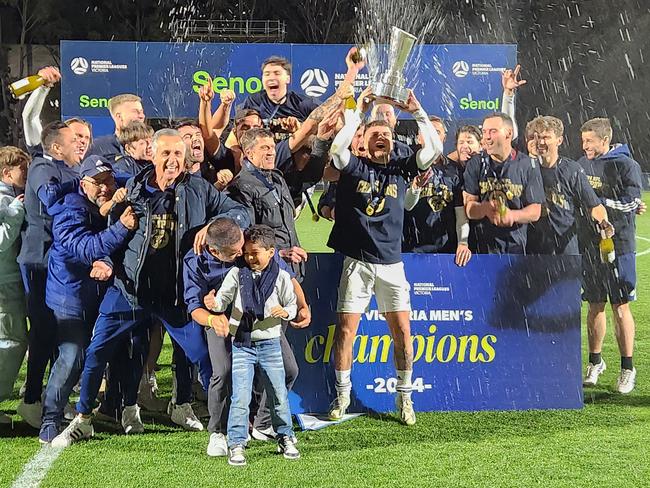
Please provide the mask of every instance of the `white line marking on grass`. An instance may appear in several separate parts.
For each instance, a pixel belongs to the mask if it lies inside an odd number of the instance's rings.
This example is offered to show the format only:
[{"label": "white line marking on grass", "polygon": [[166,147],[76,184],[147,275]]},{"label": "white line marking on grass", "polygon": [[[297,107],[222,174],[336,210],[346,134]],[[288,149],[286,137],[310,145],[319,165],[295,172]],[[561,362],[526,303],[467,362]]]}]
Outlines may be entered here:
[{"label": "white line marking on grass", "polygon": [[11,486],[11,488],[33,488],[38,487],[45,477],[50,468],[65,448],[56,448],[44,444],[41,448],[28,463],[24,465],[23,470],[20,475]]},{"label": "white line marking on grass", "polygon": [[636,238],[647,242],[650,242],[650,238],[648,238],[640,236],[637,235]]},{"label": "white line marking on grass", "polygon": [[[639,252],[636,253],[636,257],[638,257],[650,254],[650,249],[646,249],[645,251]],[[637,235],[636,238],[643,241],[648,242],[650,242],[650,238],[648,238],[640,236]]]}]

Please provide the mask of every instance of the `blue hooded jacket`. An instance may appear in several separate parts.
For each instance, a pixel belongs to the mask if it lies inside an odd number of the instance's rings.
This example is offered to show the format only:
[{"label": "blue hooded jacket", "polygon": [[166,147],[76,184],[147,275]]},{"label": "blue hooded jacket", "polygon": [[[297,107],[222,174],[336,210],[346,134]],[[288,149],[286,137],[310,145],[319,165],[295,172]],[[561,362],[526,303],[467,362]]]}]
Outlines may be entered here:
[{"label": "blue hooded jacket", "polygon": [[[635,224],[636,210],[641,201],[642,181],[640,165],[632,159],[627,145],[615,145],[610,151],[592,160],[582,157],[578,162],[584,170],[591,185],[601,202],[606,208],[609,220],[615,228],[614,243],[617,256],[635,252],[636,247],[635,238]],[[597,251],[600,238],[599,234],[593,231],[593,225],[586,216],[580,222],[580,232],[579,236],[580,246],[583,250]]]},{"label": "blue hooded jacket", "polygon": [[84,313],[96,313],[104,288],[104,283],[92,279],[89,275],[94,261],[108,257],[124,245],[130,233],[119,220],[107,228],[106,221],[99,213],[99,208],[80,193],[70,193],[49,208],[50,214],[53,218],[53,242],[49,255],[46,288],[46,304],[56,313],[82,318]]},{"label": "blue hooded jacket", "polygon": [[[221,192],[200,176],[184,173],[177,181],[175,187],[175,201],[174,212],[176,216],[175,250],[177,276],[161,276],[160,280],[169,280],[175,288],[176,297],[174,305],[183,306],[182,265],[183,258],[193,244],[196,233],[215,217],[227,217],[233,219],[242,229],[251,225],[247,209]],[[115,284],[129,302],[134,306],[138,304],[137,294],[140,276],[150,244],[153,232],[151,203],[147,196],[145,186],[155,173],[155,167],[145,169],[127,182],[127,203],[132,206],[139,220],[137,228],[128,242],[124,252],[115,258],[114,267]],[[116,211],[112,215],[120,215]]]}]

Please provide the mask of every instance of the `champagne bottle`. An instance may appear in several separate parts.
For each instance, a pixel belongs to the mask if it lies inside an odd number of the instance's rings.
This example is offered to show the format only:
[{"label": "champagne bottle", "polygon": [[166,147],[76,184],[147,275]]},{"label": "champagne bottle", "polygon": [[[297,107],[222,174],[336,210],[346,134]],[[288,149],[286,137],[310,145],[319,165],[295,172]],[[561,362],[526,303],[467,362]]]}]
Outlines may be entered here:
[{"label": "champagne bottle", "polygon": [[608,237],[605,230],[600,230],[601,238],[599,245],[600,255],[602,263],[613,263],[615,259],[615,251],[613,239],[610,237]]},{"label": "champagne bottle", "polygon": [[24,98],[28,94],[32,92],[45,83],[45,79],[38,75],[31,75],[15,82],[9,85],[9,87],[12,94],[15,98],[20,99]]}]

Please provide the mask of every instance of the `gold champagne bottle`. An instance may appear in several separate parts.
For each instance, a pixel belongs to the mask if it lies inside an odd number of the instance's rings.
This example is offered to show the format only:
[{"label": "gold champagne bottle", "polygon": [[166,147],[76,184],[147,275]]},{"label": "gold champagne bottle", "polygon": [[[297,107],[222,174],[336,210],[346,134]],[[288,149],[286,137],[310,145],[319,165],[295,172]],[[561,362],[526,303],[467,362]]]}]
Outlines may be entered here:
[{"label": "gold champagne bottle", "polygon": [[601,230],[601,239],[599,243],[600,256],[603,263],[613,263],[615,259],[615,252],[614,243],[612,238],[607,236],[605,230]]},{"label": "gold champagne bottle", "polygon": [[15,98],[20,99],[24,98],[28,94],[32,92],[45,83],[45,79],[38,75],[31,75],[15,82],[9,85],[9,87],[12,94]]},{"label": "gold champagne bottle", "polygon": [[353,96],[349,97],[348,96],[345,100],[344,106],[346,110],[349,109],[354,110],[358,107],[357,106],[356,102]]}]

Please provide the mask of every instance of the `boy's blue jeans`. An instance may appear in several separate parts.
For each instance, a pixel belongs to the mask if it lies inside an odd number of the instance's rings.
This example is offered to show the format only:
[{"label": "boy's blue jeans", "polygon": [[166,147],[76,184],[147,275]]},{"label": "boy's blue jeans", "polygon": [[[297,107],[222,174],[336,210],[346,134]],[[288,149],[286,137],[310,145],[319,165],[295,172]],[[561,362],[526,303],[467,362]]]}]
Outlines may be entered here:
[{"label": "boy's blue jeans", "polygon": [[281,347],[279,338],[274,338],[252,342],[252,347],[238,347],[233,342],[232,351],[232,398],[228,421],[228,446],[245,445],[248,437],[249,415],[249,406],[251,401],[253,380],[256,364],[261,375],[267,393],[271,401],[271,416],[273,428],[280,437],[293,435],[291,415],[288,398],[288,393],[285,383],[285,375]]}]

